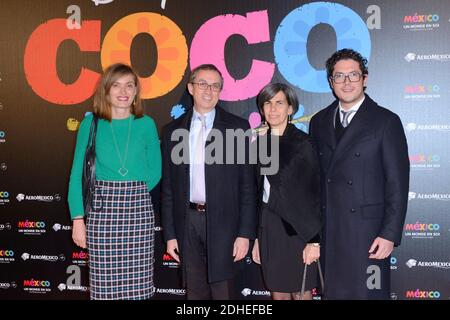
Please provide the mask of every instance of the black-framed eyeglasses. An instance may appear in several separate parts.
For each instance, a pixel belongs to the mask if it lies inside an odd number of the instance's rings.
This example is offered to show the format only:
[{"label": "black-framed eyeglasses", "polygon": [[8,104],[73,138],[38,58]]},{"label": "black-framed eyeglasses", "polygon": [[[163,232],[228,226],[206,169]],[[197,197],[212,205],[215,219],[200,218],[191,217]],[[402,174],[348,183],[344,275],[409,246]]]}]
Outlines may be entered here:
[{"label": "black-framed eyeglasses", "polygon": [[340,83],[344,83],[346,78],[348,78],[350,82],[359,82],[363,76],[361,73],[355,71],[347,74],[341,73],[335,73],[335,75],[329,78],[334,81],[333,82],[338,84]]},{"label": "black-framed eyeglasses", "polygon": [[192,84],[196,84],[199,88],[201,90],[206,90],[209,88],[211,88],[212,91],[217,92],[221,91],[222,87],[221,83],[217,83],[209,84],[206,82],[201,81],[199,82],[191,82]]}]

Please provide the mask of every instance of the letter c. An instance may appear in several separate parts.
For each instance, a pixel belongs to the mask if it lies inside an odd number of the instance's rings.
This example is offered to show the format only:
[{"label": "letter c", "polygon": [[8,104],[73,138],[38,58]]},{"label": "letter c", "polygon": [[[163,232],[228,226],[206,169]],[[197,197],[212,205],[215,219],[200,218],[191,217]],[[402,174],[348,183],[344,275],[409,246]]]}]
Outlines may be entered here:
[{"label": "letter c", "polygon": [[24,56],[24,69],[26,78],[29,84],[35,93],[42,98],[50,102],[61,105],[70,105],[80,103],[86,100],[93,94],[97,82],[99,78],[99,74],[86,68],[82,67],[78,78],[73,84],[64,84],[59,78],[57,71],[57,51],[61,43],[66,40],[72,40],[76,42],[82,52],[96,52],[100,50],[100,32],[101,22],[96,20],[87,21],[83,21],[81,29],[68,29],[66,25],[66,19],[52,19],[40,25],[36,29],[31,35],[26,46]]},{"label": "letter c", "polygon": [[244,100],[256,96],[262,87],[271,81],[273,75],[275,70],[275,64],[254,59],[249,73],[245,78],[237,80],[232,77],[227,70],[225,62],[224,51],[225,44],[228,38],[235,34],[243,36],[249,44],[253,44],[270,41],[270,35],[267,10],[247,13],[246,17],[239,15],[235,15],[229,14],[212,18],[201,26],[193,38],[190,51],[190,66],[192,70],[199,65],[206,63],[214,64],[222,73],[224,80],[224,86],[220,98],[225,101],[231,101]]}]

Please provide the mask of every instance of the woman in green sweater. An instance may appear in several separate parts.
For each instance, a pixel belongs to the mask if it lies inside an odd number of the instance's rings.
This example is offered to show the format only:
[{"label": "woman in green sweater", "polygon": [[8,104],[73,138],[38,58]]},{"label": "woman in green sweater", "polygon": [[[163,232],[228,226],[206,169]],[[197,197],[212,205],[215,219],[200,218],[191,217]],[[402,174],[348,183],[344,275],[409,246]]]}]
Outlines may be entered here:
[{"label": "woman in green sweater", "polygon": [[96,139],[96,178],[93,207],[87,215],[85,225],[82,191],[82,174],[85,151],[88,143],[89,133],[93,115],[86,116],[80,124],[70,179],[68,200],[71,217],[73,221],[73,240],[79,247],[88,248],[89,262],[90,299],[148,299],[154,294],[153,275],[154,245],[154,215],[150,193],[161,178],[161,157],[159,139],[154,121],[144,113],[141,103],[139,78],[133,69],[123,64],[114,64],[106,69],[99,82],[94,99],[94,114],[99,118]]}]

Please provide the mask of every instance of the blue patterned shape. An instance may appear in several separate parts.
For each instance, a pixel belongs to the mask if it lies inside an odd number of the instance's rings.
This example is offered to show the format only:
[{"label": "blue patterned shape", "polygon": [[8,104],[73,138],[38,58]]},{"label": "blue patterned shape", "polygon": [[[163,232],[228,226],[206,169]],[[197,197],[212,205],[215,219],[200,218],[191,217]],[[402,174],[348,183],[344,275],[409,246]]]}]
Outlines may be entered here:
[{"label": "blue patterned shape", "polygon": [[290,12],[282,21],[276,32],[274,43],[274,48],[275,60],[280,71],[287,81],[301,89],[309,92],[320,93],[326,93],[331,91],[328,82],[325,69],[319,70],[315,69],[309,62],[306,49],[308,36],[312,28],[321,23],[328,24],[335,30],[337,43],[337,50],[345,48],[350,48],[360,52],[363,56],[369,60],[371,49],[371,41],[369,32],[365,23],[358,14],[349,8],[339,4],[327,2],[313,2],[315,3],[306,4]]},{"label": "blue patterned shape", "polygon": [[177,104],[172,107],[170,115],[173,119],[176,119],[183,115],[185,112],[186,111],[184,106],[181,104]]}]

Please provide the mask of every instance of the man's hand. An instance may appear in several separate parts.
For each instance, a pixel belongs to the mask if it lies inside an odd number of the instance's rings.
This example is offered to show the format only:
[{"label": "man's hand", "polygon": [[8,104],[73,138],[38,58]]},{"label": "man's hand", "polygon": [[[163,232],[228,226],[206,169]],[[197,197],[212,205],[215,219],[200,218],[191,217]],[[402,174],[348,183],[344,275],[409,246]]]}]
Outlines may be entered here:
[{"label": "man's hand", "polygon": [[[370,259],[377,259],[381,260],[387,258],[392,252],[394,247],[394,243],[391,241],[384,239],[380,237],[377,237],[372,244],[369,251],[370,255],[369,256]],[[375,249],[377,248],[378,246],[378,248],[375,253]]]},{"label": "man's hand", "polygon": [[237,237],[234,243],[233,250],[234,263],[244,258],[248,252],[249,246],[249,239],[241,237]]},{"label": "man's hand", "polygon": [[178,244],[176,239],[172,239],[167,241],[166,252],[172,257],[179,263],[180,263],[179,255],[176,253],[179,252],[178,248]]}]

